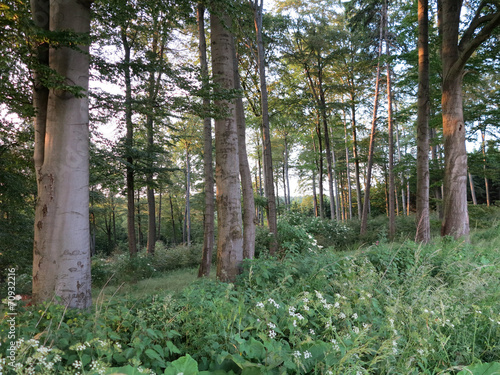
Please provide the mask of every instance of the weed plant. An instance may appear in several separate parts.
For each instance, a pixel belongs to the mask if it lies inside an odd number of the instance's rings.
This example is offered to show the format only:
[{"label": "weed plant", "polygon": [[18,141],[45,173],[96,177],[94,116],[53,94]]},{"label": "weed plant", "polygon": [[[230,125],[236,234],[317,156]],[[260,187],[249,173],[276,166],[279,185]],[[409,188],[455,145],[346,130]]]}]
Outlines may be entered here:
[{"label": "weed plant", "polygon": [[[0,324],[0,361],[3,373],[69,374],[142,373],[169,374],[418,374],[495,374],[500,368],[500,238],[487,229],[472,236],[470,243],[444,238],[425,246],[408,241],[393,243],[382,241],[356,251],[342,252],[321,246],[310,232],[315,224],[311,221],[300,226],[280,223],[287,251],[278,259],[266,257],[245,262],[243,272],[233,285],[207,279],[197,280],[179,293],[159,291],[143,296],[128,296],[117,291],[107,295],[104,289],[94,300],[92,311],[84,312],[69,310],[53,301],[37,307],[18,307],[16,326],[18,345],[15,363],[11,367],[6,357],[8,324],[6,318]],[[151,259],[150,267],[159,267]]]}]

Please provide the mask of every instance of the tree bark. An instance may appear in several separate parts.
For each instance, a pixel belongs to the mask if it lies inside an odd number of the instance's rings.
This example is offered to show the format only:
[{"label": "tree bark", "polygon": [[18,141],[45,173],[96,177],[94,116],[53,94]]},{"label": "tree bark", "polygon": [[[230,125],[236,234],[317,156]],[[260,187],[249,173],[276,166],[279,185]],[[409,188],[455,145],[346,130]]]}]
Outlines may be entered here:
[{"label": "tree bark", "polygon": [[[215,119],[216,170],[218,225],[217,254],[217,278],[223,281],[233,282],[239,273],[243,256],[243,239],[240,192],[238,142],[234,100],[220,99],[214,102],[217,107],[226,109],[225,118]],[[214,81],[218,86],[217,91],[234,89],[233,35],[222,25],[231,26],[231,18],[227,15],[222,16],[222,21],[217,14],[211,13],[212,42],[212,64]]]},{"label": "tree bark", "polygon": [[[204,152],[203,156],[204,168],[204,187],[205,197],[204,201],[205,205],[204,216],[204,230],[202,259],[198,273],[198,277],[209,276],[211,267],[214,242],[214,215],[215,211],[214,194],[213,162],[212,153],[212,125],[210,117],[205,117],[203,121],[204,125]],[[199,3],[197,10],[198,32],[199,38],[199,52],[201,72],[204,87],[209,84],[208,79],[208,67],[206,46],[205,25],[204,19],[205,9],[202,3]],[[207,108],[211,105],[209,97],[203,97],[203,106]]]},{"label": "tree bark", "polygon": [[[389,192],[388,197],[389,234],[391,241],[394,237],[396,232],[395,217],[395,198],[397,198],[397,193],[395,187],[394,164],[394,135],[393,124],[392,101],[391,73],[390,64],[390,50],[389,41],[387,35],[387,14],[384,15],[384,20],[386,51],[387,65],[386,69],[387,81],[387,95],[388,117],[388,150],[389,154],[388,159],[389,164],[388,166],[389,184],[388,188]],[[386,13],[387,11],[387,0],[384,3]]]},{"label": "tree bark", "polygon": [[185,241],[188,247],[191,245],[191,209],[190,205],[191,185],[191,165],[190,160],[189,145],[186,145],[186,195],[185,206],[186,212],[185,219],[186,237]]},{"label": "tree bark", "polygon": [[471,195],[473,203],[473,205],[477,205],[477,200],[475,192],[474,184],[473,179],[473,175],[472,177],[471,173],[468,173],[470,189],[471,191]]},{"label": "tree bark", "polygon": [[487,204],[488,208],[490,205],[490,196],[488,179],[486,173],[486,163],[485,136],[485,132],[483,129],[481,132],[482,139],[482,143],[483,163],[484,179],[485,183],[485,187]]},{"label": "tree bark", "polygon": [[254,18],[256,33],[258,55],[258,62],[260,83],[262,124],[263,158],[264,184],[265,195],[267,199],[267,217],[269,229],[271,236],[270,255],[274,255],[278,249],[277,234],[277,223],[276,200],[275,191],[273,181],[273,170],[269,120],[268,107],[268,97],[266,80],[264,46],[262,38],[262,28],[263,0],[255,0],[250,2],[254,11]]},{"label": "tree bark", "polygon": [[[368,217],[371,182],[372,167],[373,163],[373,158],[375,143],[376,128],[378,104],[379,91],[380,71],[380,59],[382,50],[383,30],[384,20],[382,19],[380,26],[380,34],[377,69],[376,76],[376,81],[374,97],[374,103],[370,139],[366,178],[365,191],[360,233],[362,235],[366,234]],[[382,18],[385,16],[385,3],[382,12]]]},{"label": "tree bark", "polygon": [[[442,70],[442,108],[445,162],[444,193],[444,216],[441,231],[441,235],[451,235],[457,238],[469,236],[469,223],[467,203],[467,156],[465,144],[466,132],[463,115],[462,90],[462,79],[466,62],[478,47],[489,38],[494,29],[500,24],[500,11],[498,4],[485,1],[480,3],[472,20],[467,29],[461,33],[460,41],[458,44],[459,37],[460,15],[463,1],[451,0],[441,0],[438,13],[442,43],[441,50]],[[489,11],[487,15],[483,15],[483,10]]]},{"label": "tree bark", "polygon": [[134,196],[135,192],[134,187],[134,169],[133,165],[134,161],[132,154],[133,146],[133,133],[134,131],[132,119],[132,92],[131,83],[130,60],[131,49],[129,43],[126,31],[122,26],[121,31],[122,46],[124,51],[124,67],[125,89],[125,111],[126,133],[126,139],[125,143],[126,149],[126,158],[127,162],[126,169],[127,210],[127,228],[129,253],[131,257],[135,256],[137,253],[135,223],[135,201]]},{"label": "tree bark", "polygon": [[416,240],[427,244],[430,240],[430,218],[429,195],[430,184],[429,179],[429,125],[430,105],[429,82],[429,65],[428,42],[428,0],[418,0],[418,61],[419,77],[418,100],[417,125],[417,202],[416,223],[417,227],[416,236]]},{"label": "tree bark", "polygon": [[356,191],[357,197],[358,219],[361,220],[362,216],[363,208],[361,191],[360,172],[358,152],[357,147],[358,147],[357,142],[357,125],[356,120],[355,101],[355,97],[353,92],[351,92],[351,110],[352,126],[353,148],[353,155],[355,171]]},{"label": "tree bark", "polygon": [[[51,300],[55,296],[60,297],[63,304],[73,308],[88,309],[91,305],[90,247],[89,238],[89,157],[88,100],[87,96],[77,97],[64,89],[51,89],[47,98],[46,89],[35,79],[35,105],[38,110],[35,120],[36,145],[35,150],[35,161],[38,193],[35,211],[35,229],[33,255],[33,302],[38,303]],[[69,30],[79,33],[90,33],[90,1],[80,1],[50,2],[50,9],[47,2],[34,0],[32,9],[35,22],[46,29],[48,24],[39,21],[44,17],[48,17],[50,31],[58,32]],[[78,46],[82,51],[65,47],[49,49],[48,66],[66,79],[66,84],[82,87],[84,95],[88,91],[89,72],[88,46]],[[39,49],[42,65],[47,63],[45,52]]]},{"label": "tree bark", "polygon": [[[239,161],[239,168],[241,180],[243,207],[243,259],[253,259],[255,254],[256,219],[255,212],[255,204],[253,192],[251,174],[247,156],[246,143],[246,128],[244,108],[242,99],[239,95],[236,99],[236,116],[238,143]],[[241,90],[240,77],[238,69],[238,61],[235,48],[233,51],[234,75],[235,90]]]}]

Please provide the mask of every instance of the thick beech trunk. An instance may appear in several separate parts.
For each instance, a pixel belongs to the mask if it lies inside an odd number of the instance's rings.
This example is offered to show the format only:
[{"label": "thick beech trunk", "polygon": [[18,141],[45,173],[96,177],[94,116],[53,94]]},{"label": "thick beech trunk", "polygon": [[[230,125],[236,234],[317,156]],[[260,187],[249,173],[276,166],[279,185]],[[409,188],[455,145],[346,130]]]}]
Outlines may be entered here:
[{"label": "thick beech trunk", "polygon": [[[77,97],[67,91],[59,89],[51,89],[47,97],[47,90],[38,80],[38,75],[35,79],[34,105],[37,109],[37,116],[34,121],[36,138],[35,155],[35,162],[38,192],[35,213],[35,229],[33,255],[33,299],[35,303],[52,300],[56,296],[62,299],[61,303],[74,308],[87,309],[91,307],[91,293],[89,219],[89,157],[88,100],[87,96]],[[51,2],[49,7],[48,2],[35,0],[32,5],[34,21],[40,26],[55,32],[69,30],[79,33],[88,33],[90,29],[90,1],[79,1]],[[50,50],[47,57],[45,47],[40,46],[40,62],[66,78],[66,84],[82,87],[84,95],[88,89],[89,71],[88,46],[79,46],[83,53],[75,49],[63,47]],[[48,22],[42,22],[44,17]]]},{"label": "thick beech trunk", "polygon": [[[234,281],[240,270],[241,263],[243,259],[243,238],[241,208],[241,200],[239,176],[239,161],[237,127],[235,115],[236,110],[234,100],[217,100],[214,105],[227,110],[225,118],[215,119],[216,172],[217,196],[218,228],[217,251],[217,278],[223,281]],[[231,26],[231,19],[226,14],[221,21],[216,14],[211,13],[212,41],[212,63],[214,82],[223,90],[234,89],[233,36],[223,25]]]}]

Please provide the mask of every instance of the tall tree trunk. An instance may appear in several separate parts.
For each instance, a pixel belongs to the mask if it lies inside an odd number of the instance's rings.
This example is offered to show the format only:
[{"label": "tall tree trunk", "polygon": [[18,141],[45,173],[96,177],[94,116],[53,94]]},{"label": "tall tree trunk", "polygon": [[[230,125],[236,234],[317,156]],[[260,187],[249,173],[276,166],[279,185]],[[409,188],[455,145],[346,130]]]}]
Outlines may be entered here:
[{"label": "tall tree trunk", "polygon": [[416,240],[427,244],[430,240],[430,218],[429,195],[430,184],[429,179],[429,125],[430,105],[429,82],[429,65],[428,42],[428,0],[418,0],[418,58],[419,76],[418,99],[417,126],[417,174],[416,223],[417,227],[416,236]]},{"label": "tall tree trunk", "polygon": [[171,194],[169,193],[170,212],[171,214],[172,234],[172,236],[173,244],[177,244],[176,233],[176,229],[175,222],[173,205],[172,198]]},{"label": "tall tree trunk", "polygon": [[[217,252],[217,278],[223,281],[234,281],[239,272],[243,258],[243,242],[239,172],[238,140],[234,101],[220,100],[214,102],[216,106],[227,110],[226,118],[215,119],[216,171],[217,197],[218,227]],[[220,19],[216,14],[211,13],[212,41],[212,63],[214,82],[223,90],[234,89],[233,36],[223,25],[231,26],[231,18],[226,14]]]},{"label": "tall tree trunk", "polygon": [[124,67],[125,89],[125,111],[126,133],[126,139],[125,143],[126,149],[126,159],[127,163],[126,168],[127,211],[127,229],[129,253],[131,257],[135,256],[137,252],[135,224],[135,196],[134,169],[133,165],[134,161],[132,156],[133,142],[132,102],[131,74],[130,67],[130,59],[131,49],[129,43],[126,29],[122,27],[121,32],[122,45],[124,52]]},{"label": "tall tree trunk", "polygon": [[470,174],[472,173],[468,173],[470,189],[471,191],[471,195],[473,203],[473,205],[477,205],[477,201],[475,191],[473,179],[473,176]]},{"label": "tall tree trunk", "polygon": [[142,228],[141,212],[140,195],[140,190],[142,189],[138,189],[137,192],[137,218],[138,238],[138,249],[142,249],[144,241],[143,242],[144,238]]},{"label": "tall tree trunk", "polygon": [[314,213],[315,217],[319,217],[318,206],[318,202],[316,190],[316,174],[314,169],[313,168],[312,175],[312,180],[313,198],[313,205]]},{"label": "tall tree trunk", "polygon": [[[239,163],[239,168],[241,181],[243,204],[243,259],[253,259],[255,255],[256,217],[255,214],[255,204],[253,192],[251,174],[247,155],[246,144],[246,128],[244,108],[242,98],[240,96],[236,98],[236,117],[238,141]],[[235,90],[241,90],[240,76],[238,69],[238,61],[235,48],[233,53]]]},{"label": "tall tree trunk", "polygon": [[289,173],[289,150],[288,145],[287,136],[285,133],[285,140],[284,138],[285,148],[285,162],[284,160],[285,168],[285,179],[287,188],[288,198],[288,209],[292,208],[291,207],[291,194],[290,190]]},{"label": "tall tree trunk", "polygon": [[[203,155],[204,169],[204,193],[205,191],[204,229],[202,259],[198,273],[198,277],[209,276],[211,267],[214,242],[214,226],[215,218],[214,186],[212,148],[213,144],[212,139],[212,126],[210,117],[205,117],[203,121],[204,125],[204,151]],[[205,25],[204,19],[205,9],[202,3],[199,3],[197,10],[198,31],[199,41],[199,52],[201,72],[204,87],[208,85],[208,66],[206,46]],[[203,97],[203,106],[207,108],[211,105],[209,97]]]},{"label": "tall tree trunk", "polygon": [[[323,127],[327,164],[328,185],[330,200],[330,219],[335,220],[335,206],[334,185],[332,171],[332,158],[328,126],[326,106],[326,100],[323,85],[323,73],[321,61],[321,57],[318,55],[318,81],[317,85],[313,82],[309,68],[306,64],[305,69],[311,91],[316,101],[318,111]],[[321,131],[319,131],[318,135],[321,143]],[[321,156],[322,154],[321,145],[320,147]]]},{"label": "tall tree trunk", "polygon": [[373,162],[373,158],[375,143],[376,128],[379,92],[380,72],[380,60],[382,51],[383,31],[385,12],[385,3],[382,12],[382,18],[380,26],[380,36],[378,54],[378,59],[376,77],[376,81],[374,97],[374,103],[370,139],[367,169],[364,199],[360,233],[362,235],[366,234],[367,228],[367,223],[369,211],[370,198],[371,178]]},{"label": "tall tree trunk", "polygon": [[[439,29],[442,41],[441,51],[442,69],[442,108],[445,162],[444,191],[444,217],[441,230],[442,235],[452,235],[456,238],[469,236],[469,225],[466,182],[467,178],[467,155],[465,143],[466,135],[462,104],[462,80],[465,64],[473,53],[484,41],[488,39],[495,28],[500,25],[500,10],[497,3],[496,8],[486,0],[480,3],[472,20],[467,29],[460,33],[461,37],[458,44],[459,37],[460,15],[463,1],[451,0],[441,0],[439,5],[438,16],[440,23]],[[484,12],[489,12],[485,16]]]},{"label": "tall tree trunk", "polygon": [[259,75],[260,81],[262,129],[264,180],[264,187],[267,200],[267,217],[269,229],[271,236],[270,254],[274,255],[278,249],[277,234],[277,224],[276,201],[275,191],[273,181],[273,170],[268,109],[268,96],[266,80],[265,63],[264,46],[262,36],[262,28],[263,0],[250,1],[253,8],[257,42]]},{"label": "tall tree trunk", "polygon": [[185,232],[186,236],[185,241],[187,243],[187,247],[191,245],[191,211],[190,206],[191,184],[191,167],[189,150],[189,146],[186,146],[186,196],[185,207],[186,211],[185,220],[185,226],[186,230]]},{"label": "tall tree trunk", "polygon": [[347,126],[346,113],[344,112],[344,123],[345,145],[346,165],[347,187],[347,194],[348,200],[346,204],[348,208],[348,218],[352,220],[352,193],[351,189],[350,170],[350,160],[348,142]]},{"label": "tall tree trunk", "polygon": [[487,204],[488,208],[490,205],[490,196],[488,179],[486,173],[486,156],[485,137],[485,131],[481,129],[482,143],[483,163],[484,179],[485,183],[485,187]]},{"label": "tall tree trunk", "polygon": [[353,148],[353,155],[355,171],[356,191],[357,197],[358,219],[361,220],[362,216],[363,208],[361,190],[360,173],[359,160],[357,146],[357,125],[356,121],[355,100],[355,96],[353,92],[351,92],[351,110],[352,126]]},{"label": "tall tree trunk", "polygon": [[[35,228],[33,254],[33,302],[38,303],[51,300],[55,296],[60,297],[65,305],[76,308],[87,309],[91,307],[91,289],[89,227],[89,160],[88,98],[84,96],[76,96],[67,91],[51,89],[47,97],[47,91],[36,76],[35,84],[34,104],[37,109],[37,116],[34,121],[36,138],[35,161],[38,193],[35,211]],[[34,0],[32,6],[35,23],[44,28],[54,32],[69,30],[79,33],[90,33],[90,1],[79,1],[51,2],[49,9],[48,2]],[[88,89],[89,71],[88,46],[79,46],[83,53],[75,48],[65,47],[50,49],[47,61],[46,47],[40,46],[40,63],[49,67],[65,78],[65,82],[82,88],[85,96]],[[41,21],[44,16],[51,24]]]},{"label": "tall tree trunk", "polygon": [[[324,200],[323,177],[323,150],[322,145],[321,130],[319,122],[319,115],[317,121],[316,133],[317,131],[319,151],[316,155],[317,155],[316,160],[316,164],[318,172],[319,197],[319,217],[324,219],[325,215]],[[316,152],[316,146],[313,140],[314,148]]]},{"label": "tall tree trunk", "polygon": [[[389,41],[387,35],[388,20],[387,14],[384,15],[384,20],[387,66],[386,68],[387,84],[387,95],[388,117],[388,150],[389,154],[388,161],[389,162],[388,169],[389,184],[388,189],[389,193],[388,195],[389,237],[391,240],[394,238],[396,230],[395,219],[395,198],[397,198],[397,193],[395,188],[394,165],[394,138],[392,106],[392,93],[391,80],[390,57],[390,50]],[[387,13],[387,0],[384,3],[385,12]]]},{"label": "tall tree trunk", "polygon": [[161,227],[162,207],[162,187],[160,183],[158,190],[159,197],[158,206],[158,217],[157,221],[158,225],[156,233],[156,240],[159,240],[161,237]]}]

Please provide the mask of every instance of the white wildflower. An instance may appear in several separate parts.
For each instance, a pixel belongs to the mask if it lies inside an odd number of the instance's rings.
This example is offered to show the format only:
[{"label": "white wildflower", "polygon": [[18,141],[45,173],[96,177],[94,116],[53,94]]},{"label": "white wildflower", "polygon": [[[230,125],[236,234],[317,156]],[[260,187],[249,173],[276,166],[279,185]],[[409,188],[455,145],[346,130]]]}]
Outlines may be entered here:
[{"label": "white wildflower", "polygon": [[269,335],[270,338],[273,339],[276,337],[276,332],[274,330],[270,330],[268,335]]},{"label": "white wildflower", "polygon": [[356,314],[355,312],[352,316],[352,319],[355,320],[358,318],[357,312]]},{"label": "white wildflower", "polygon": [[72,365],[77,369],[80,369],[82,366],[82,362],[78,360],[74,362],[73,363]]},{"label": "white wildflower", "polygon": [[261,302],[257,303],[256,306],[260,308],[264,308],[264,304]]},{"label": "white wildflower", "polygon": [[294,351],[293,354],[294,357],[297,358],[301,357],[302,353],[299,351]]},{"label": "white wildflower", "polygon": [[312,355],[309,351],[305,351],[304,354],[304,358],[307,359],[312,357]]},{"label": "white wildflower", "polygon": [[345,319],[346,317],[346,315],[342,312],[337,316],[341,319]]}]

